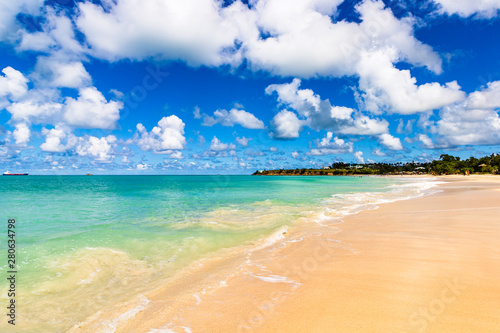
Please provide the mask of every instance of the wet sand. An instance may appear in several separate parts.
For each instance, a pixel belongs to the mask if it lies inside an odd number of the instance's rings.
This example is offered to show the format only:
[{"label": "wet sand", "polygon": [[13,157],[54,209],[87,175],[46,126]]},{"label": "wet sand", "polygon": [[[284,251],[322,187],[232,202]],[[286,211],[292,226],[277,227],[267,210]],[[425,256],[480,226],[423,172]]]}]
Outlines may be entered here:
[{"label": "wet sand", "polygon": [[255,328],[255,332],[500,332],[500,179],[479,177],[457,178],[443,177],[445,181],[457,181],[441,186],[442,192],[428,197],[382,205],[378,210],[363,212],[355,216],[347,217],[337,238],[349,244],[358,252],[351,256],[339,256],[318,265],[318,269],[312,273],[303,286],[259,326]]},{"label": "wet sand", "polygon": [[[126,304],[103,315],[109,318],[130,311],[121,321],[114,321],[112,331],[121,332],[500,332],[500,177],[442,177],[448,183],[437,187],[441,192],[425,197],[380,205],[379,209],[359,213],[344,218],[344,222],[321,227],[316,224],[309,225],[306,232],[315,234],[300,241],[266,248],[220,261],[214,260],[187,274],[173,284],[146,296],[148,300],[147,306],[133,310]],[[75,328],[76,332],[91,331],[101,327],[102,322],[97,317],[94,323]],[[289,233],[287,237],[300,239],[302,230]],[[183,290],[178,295],[172,290]],[[213,287],[200,289],[200,285]]]}]

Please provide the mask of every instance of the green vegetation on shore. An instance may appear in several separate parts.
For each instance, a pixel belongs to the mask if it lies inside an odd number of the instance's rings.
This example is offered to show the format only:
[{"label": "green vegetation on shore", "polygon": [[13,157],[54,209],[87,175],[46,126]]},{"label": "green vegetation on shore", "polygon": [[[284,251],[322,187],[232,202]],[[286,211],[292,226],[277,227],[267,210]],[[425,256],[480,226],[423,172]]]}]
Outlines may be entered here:
[{"label": "green vegetation on shore", "polygon": [[268,170],[256,171],[252,175],[326,175],[330,176],[339,175],[383,175],[406,174],[430,174],[435,175],[458,174],[469,174],[478,173],[497,174],[500,169],[500,154],[494,154],[480,158],[471,157],[465,160],[446,154],[442,154],[439,160],[423,163],[414,162],[404,163],[378,163],[352,164],[341,162],[334,163],[327,167],[320,169],[290,169]]}]

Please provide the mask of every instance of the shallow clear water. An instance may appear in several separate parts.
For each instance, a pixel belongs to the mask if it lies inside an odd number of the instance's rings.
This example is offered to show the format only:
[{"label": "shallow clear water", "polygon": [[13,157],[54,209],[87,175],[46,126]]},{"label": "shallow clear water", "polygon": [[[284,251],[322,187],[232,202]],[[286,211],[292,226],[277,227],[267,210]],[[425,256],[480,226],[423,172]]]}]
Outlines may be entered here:
[{"label": "shallow clear water", "polygon": [[[402,185],[392,186],[409,181],[370,177],[341,177],[171,176],[28,176],[28,177],[0,177],[0,203],[5,225],[8,218],[16,218],[16,234],[20,315],[26,327],[63,331],[107,305],[124,300],[147,290],[189,265],[222,249],[252,244],[284,227],[292,228],[306,218],[313,216],[323,219],[337,216],[338,212],[349,213],[368,208],[375,202],[388,201],[418,194],[420,187]],[[6,280],[1,278],[2,298],[6,298]],[[7,271],[7,263],[5,259],[0,264],[3,274]],[[0,244],[6,244],[7,236],[6,231],[0,237]]]}]

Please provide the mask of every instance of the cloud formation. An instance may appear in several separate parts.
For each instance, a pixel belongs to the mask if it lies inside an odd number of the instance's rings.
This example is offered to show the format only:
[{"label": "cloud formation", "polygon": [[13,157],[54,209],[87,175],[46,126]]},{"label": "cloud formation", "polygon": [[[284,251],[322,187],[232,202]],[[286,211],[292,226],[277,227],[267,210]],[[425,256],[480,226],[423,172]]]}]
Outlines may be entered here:
[{"label": "cloud formation", "polygon": [[83,2],[79,4],[79,15],[76,21],[77,26],[85,35],[87,41],[92,47],[91,52],[93,56],[113,61],[124,59],[142,60],[156,56],[166,60],[182,60],[193,66],[204,65],[216,66],[233,61],[235,50],[235,41],[239,36],[238,28],[231,14],[244,12],[244,6],[238,1],[227,8],[222,8],[221,3],[212,0],[168,1],[155,2],[138,4],[136,0],[121,0],[114,2],[106,2],[105,7],[89,2]]},{"label": "cloud formation", "polygon": [[29,142],[31,134],[30,128],[24,123],[19,123],[15,125],[15,129],[13,132],[13,136],[15,140],[16,145],[20,145],[24,146]]},{"label": "cloud formation", "polygon": [[326,136],[321,140],[316,140],[315,144],[316,148],[309,151],[305,155],[313,156],[317,156],[338,154],[353,153],[353,142],[347,142],[344,140],[337,137],[333,137],[333,132],[328,132]]},{"label": "cloud formation", "polygon": [[242,138],[238,137],[237,136],[236,140],[238,143],[239,144],[244,147],[248,147],[249,141],[253,139],[252,138],[240,137]]},{"label": "cloud formation", "polygon": [[500,81],[496,81],[492,82],[488,82],[487,87],[479,91],[474,92],[469,95],[467,104],[469,108],[484,109],[493,109],[500,108]]},{"label": "cloud formation", "polygon": [[381,145],[391,150],[402,150],[403,148],[400,139],[391,135],[387,133],[383,134],[381,134],[378,138]]},{"label": "cloud formation", "polygon": [[62,124],[58,124],[52,129],[42,128],[42,135],[45,136],[45,142],[41,144],[40,149],[45,152],[58,153],[64,152],[72,148],[77,144],[78,138],[71,133],[69,128]]},{"label": "cloud formation", "polygon": [[3,75],[0,75],[0,107],[4,107],[8,105],[10,101],[16,101],[25,95],[28,89],[27,84],[28,80],[21,72],[16,70],[9,66],[2,70]]},{"label": "cloud formation", "polygon": [[328,99],[324,100],[310,89],[299,89],[302,81],[296,78],[290,83],[269,85],[266,89],[266,94],[271,94],[276,93],[278,102],[282,105],[289,107],[297,111],[298,116],[293,112],[285,110],[280,111],[273,119],[274,133],[277,138],[297,138],[302,127],[307,126],[315,130],[326,130],[341,134],[358,135],[375,135],[384,133],[388,131],[388,125],[387,121],[369,117],[353,109],[341,106],[333,106]]},{"label": "cloud formation", "polygon": [[293,112],[285,110],[281,110],[277,115],[275,115],[271,122],[274,128],[273,134],[275,138],[280,139],[293,139],[299,137],[299,133],[302,129],[303,125],[303,121],[299,120],[296,114]]},{"label": "cloud formation", "polygon": [[164,2],[138,6],[135,0],[120,0],[115,3],[107,2],[104,7],[90,2],[80,3],[76,24],[91,47],[90,53],[96,57],[113,61],[124,59],[141,60],[156,57],[168,60],[181,60],[192,66],[206,65],[215,66],[226,64],[237,66],[246,58],[253,70],[264,70],[276,75],[307,78],[317,76],[340,76],[356,74],[362,51],[391,48],[397,50],[398,58],[418,66],[425,66],[438,74],[441,70],[441,59],[431,48],[413,37],[413,21],[407,18],[398,20],[382,1],[366,0],[355,6],[362,22],[331,21],[343,0],[326,1],[312,0],[291,3],[285,0],[254,1],[250,7],[237,0],[226,6],[212,0],[195,0],[187,2]]},{"label": "cloud formation", "polygon": [[214,136],[211,142],[210,146],[210,150],[219,152],[222,151],[228,150],[232,150],[236,149],[236,146],[233,144],[229,144],[221,142],[216,136]]},{"label": "cloud formation", "polygon": [[141,122],[136,126],[138,135],[137,144],[142,151],[151,151],[156,154],[171,154],[173,150],[181,150],[185,148],[186,144],[186,140],[184,136],[184,131],[185,123],[178,117],[174,115],[168,117],[164,117],[158,122],[158,126],[155,126],[149,133]]},{"label": "cloud formation", "polygon": [[475,15],[479,18],[491,18],[498,15],[500,10],[500,2],[493,0],[476,0],[472,1],[466,0],[433,0],[438,6],[441,13],[449,15],[453,15],[456,14],[462,17],[467,17]]},{"label": "cloud formation", "polygon": [[68,97],[65,102],[65,109],[64,118],[68,124],[76,127],[85,128],[108,129],[113,129],[117,127],[117,122],[119,118],[119,112],[123,105],[121,102],[115,101],[107,101],[102,94],[94,87],[79,89],[79,97],[75,99]]},{"label": "cloud formation", "polygon": [[[265,127],[263,122],[257,118],[251,113],[246,111],[233,108],[229,111],[223,109],[215,111],[213,116],[209,116],[206,114],[202,114],[203,120],[202,126],[212,126],[218,124],[231,127],[238,124],[245,128],[252,129],[262,129]],[[195,117],[200,115],[198,109],[197,113],[195,109]]]},{"label": "cloud formation", "polygon": [[[392,12],[397,6],[378,0],[362,0],[349,3],[342,0],[286,0],[224,1],[208,0],[139,2],[135,0],[103,1],[99,4],[87,0],[63,7],[41,0],[21,0],[4,3],[0,15],[0,40],[11,53],[0,75],[0,109],[5,110],[6,122],[0,126],[0,158],[16,160],[33,158],[33,144],[45,153],[89,160],[93,163],[112,163],[116,155],[122,156],[125,164],[143,169],[155,168],[144,153],[139,162],[130,160],[138,150],[167,156],[161,167],[182,168],[181,160],[190,158],[211,159],[210,169],[217,169],[227,162],[244,168],[272,162],[259,158],[271,150],[274,160],[294,158],[297,163],[307,160],[306,156],[345,155],[362,161],[365,147],[376,156],[395,156],[391,151],[452,148],[471,145],[500,145],[500,82],[493,79],[484,87],[467,95],[465,90],[471,84],[455,80],[448,64],[455,60],[445,52],[452,52],[436,42],[436,49],[418,39],[414,32],[426,24],[432,30],[433,21],[429,21],[418,13]],[[223,102],[234,106],[231,110],[220,109],[209,115],[194,109],[195,122],[186,124],[177,116],[163,117],[150,132],[142,125],[157,122],[148,118],[149,109],[140,107],[136,113],[120,119],[120,112],[134,91],[126,93],[129,77],[111,87],[100,71],[113,62],[127,63],[136,68],[148,61],[165,66],[177,61],[199,69],[187,69],[193,72],[208,70],[236,78],[240,74],[262,95],[238,94]],[[458,15],[462,20],[497,18],[500,8],[497,0],[432,0],[435,5],[431,14],[442,14],[441,20],[450,20],[445,16]],[[355,92],[352,102],[332,91],[342,102],[325,98],[331,92],[315,87],[323,83],[326,90],[334,80]],[[176,96],[169,96],[162,103],[183,110],[217,105],[209,99],[177,103]],[[277,99],[275,114],[269,112],[274,107],[263,102],[262,81],[266,84],[265,93]],[[230,138],[221,127],[241,126],[233,136],[235,143],[221,142]],[[199,142],[198,151],[183,155],[190,142]],[[395,130],[398,135],[413,135],[403,141],[390,133]],[[208,149],[204,150],[205,137],[213,137]],[[251,139],[254,147],[243,151],[242,147],[248,147]],[[238,101],[252,108],[250,113]],[[311,134],[322,139],[306,139]],[[183,65],[175,69],[186,70]]]},{"label": "cloud formation", "polygon": [[416,83],[416,79],[412,77],[409,70],[400,70],[395,68],[393,64],[397,59],[396,51],[392,49],[370,52],[363,52],[361,58],[358,68],[360,78],[359,85],[366,109],[376,114],[380,114],[384,111],[406,115],[410,114],[438,109],[444,106],[449,105],[464,99],[465,95],[456,81],[448,82],[443,86],[436,82],[428,83],[418,86]]},{"label": "cloud formation", "polygon": [[0,26],[0,41],[11,41],[15,39],[14,34],[21,28],[19,23],[16,19],[19,14],[28,14],[36,16],[36,15],[40,14],[40,10],[43,5],[44,0],[20,0],[18,1],[6,1],[2,2],[2,10],[0,10],[0,22],[3,22]]},{"label": "cloud formation", "polygon": [[80,138],[75,150],[78,155],[82,156],[86,156],[99,162],[108,163],[114,158],[112,151],[115,144],[117,140],[115,136],[109,135],[110,136],[98,138],[93,136],[89,136],[84,138]]}]

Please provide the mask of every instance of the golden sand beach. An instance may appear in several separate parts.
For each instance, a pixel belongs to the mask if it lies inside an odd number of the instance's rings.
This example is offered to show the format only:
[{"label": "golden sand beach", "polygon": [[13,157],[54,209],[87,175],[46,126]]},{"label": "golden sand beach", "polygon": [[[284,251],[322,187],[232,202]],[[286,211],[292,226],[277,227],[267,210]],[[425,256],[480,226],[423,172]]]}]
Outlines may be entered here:
[{"label": "golden sand beach", "polygon": [[[212,261],[195,272],[190,272],[174,284],[147,296],[149,305],[130,314],[126,320],[115,322],[116,332],[500,332],[500,177],[440,177],[445,183],[436,188],[440,191],[420,198],[379,205],[379,209],[366,211],[345,217],[342,222],[319,228],[311,223],[307,232],[314,235],[301,239],[300,231],[286,236],[302,240],[255,251],[250,255]],[[90,331],[99,326],[97,317],[93,324],[75,328],[75,332]],[[224,286],[198,291],[197,285],[209,285],[215,281]],[[226,274],[236,267],[240,268],[228,278]],[[125,304],[120,310],[117,314],[128,310]],[[179,294],[172,290],[183,290]]]},{"label": "golden sand beach", "polygon": [[427,197],[383,205],[378,210],[365,212],[346,218],[338,238],[356,250],[356,254],[349,256],[338,256],[319,265],[317,270],[311,274],[305,284],[254,331],[261,332],[500,332],[500,326],[500,219],[500,181],[496,178],[444,178],[451,183],[441,185],[442,192]]}]

